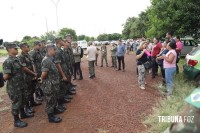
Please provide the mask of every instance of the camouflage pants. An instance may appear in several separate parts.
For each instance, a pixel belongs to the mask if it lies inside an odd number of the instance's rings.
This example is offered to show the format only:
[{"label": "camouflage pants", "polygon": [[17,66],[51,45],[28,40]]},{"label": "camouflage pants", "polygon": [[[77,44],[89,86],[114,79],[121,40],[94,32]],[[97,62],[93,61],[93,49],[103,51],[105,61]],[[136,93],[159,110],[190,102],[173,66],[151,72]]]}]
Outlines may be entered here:
[{"label": "camouflage pants", "polygon": [[115,56],[111,56],[112,60],[112,66],[115,68],[117,68],[117,57]]},{"label": "camouflage pants", "polygon": [[56,98],[60,99],[64,98],[65,95],[68,88],[67,87],[67,82],[65,82],[61,81],[60,84],[60,88],[58,93],[58,97]]},{"label": "camouflage pants", "polygon": [[107,55],[102,55],[101,58],[101,65],[103,65],[103,60],[105,60],[107,66],[108,64],[107,59]]},{"label": "camouflage pants", "polygon": [[98,54],[96,54],[95,66],[96,64],[97,66],[98,58]]},{"label": "camouflage pants", "polygon": [[95,61],[88,61],[89,73],[90,77],[91,76],[95,75],[95,66],[94,65]]},{"label": "camouflage pants", "polygon": [[54,110],[57,104],[57,97],[59,92],[59,88],[60,88],[59,84],[53,84],[53,83],[49,81],[45,81],[47,82],[42,83],[41,87],[43,91],[46,101],[46,105],[45,110],[47,113],[47,114],[52,113],[54,113]]},{"label": "camouflage pants", "polygon": [[19,114],[19,110],[24,107],[25,103],[27,99],[26,98],[26,91],[22,88],[13,88],[7,87],[7,92],[9,97],[12,102],[12,107],[11,105],[12,110],[12,114],[14,115],[18,115]]},{"label": "camouflage pants", "polygon": [[138,80],[139,86],[141,86],[145,87],[145,69],[144,65],[139,65],[137,66],[138,72]]}]

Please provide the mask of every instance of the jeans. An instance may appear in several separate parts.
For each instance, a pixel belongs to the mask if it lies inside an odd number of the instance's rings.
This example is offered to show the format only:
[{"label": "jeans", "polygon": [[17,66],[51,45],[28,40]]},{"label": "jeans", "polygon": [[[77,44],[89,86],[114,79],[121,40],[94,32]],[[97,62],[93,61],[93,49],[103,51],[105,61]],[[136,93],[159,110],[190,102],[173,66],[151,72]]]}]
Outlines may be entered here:
[{"label": "jeans", "polygon": [[121,64],[122,62],[123,70],[125,69],[124,56],[119,56],[117,57],[118,61],[118,67],[119,65],[118,69],[121,70]]},{"label": "jeans", "polygon": [[172,67],[174,68],[165,68],[165,76],[167,91],[170,93],[172,93],[174,85],[174,81],[173,83],[175,72],[176,74],[176,67]]},{"label": "jeans", "polygon": [[77,70],[80,74],[80,78],[83,78],[82,73],[82,71],[80,65],[81,62],[78,62],[74,64],[74,78],[76,78]]},{"label": "jeans", "polygon": [[155,77],[158,72],[158,65],[156,61],[156,57],[152,57],[152,61],[153,65],[152,70],[152,77]]}]

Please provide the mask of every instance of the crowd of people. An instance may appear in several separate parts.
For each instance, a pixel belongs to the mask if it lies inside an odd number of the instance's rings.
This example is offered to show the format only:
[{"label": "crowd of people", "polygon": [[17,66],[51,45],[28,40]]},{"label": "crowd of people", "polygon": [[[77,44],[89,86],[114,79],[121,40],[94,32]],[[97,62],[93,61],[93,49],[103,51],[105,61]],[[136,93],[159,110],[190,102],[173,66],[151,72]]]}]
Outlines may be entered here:
[{"label": "crowd of people", "polygon": [[[183,46],[179,36],[174,37],[173,39],[173,35],[171,32],[167,32],[169,33],[166,33],[166,38],[163,44],[159,39],[155,37],[153,40],[153,45],[150,44],[150,39],[146,39],[141,40],[140,44],[136,52],[137,66],[138,76],[138,80],[139,86],[141,89],[145,89],[145,83],[146,85],[145,78],[145,74],[148,70],[152,75],[152,79],[154,79],[158,74],[158,67],[160,67],[162,76],[162,82],[164,86],[165,84],[167,89],[165,95],[168,96],[172,95],[172,94],[174,87],[174,77],[175,73],[179,73],[179,69],[178,64]],[[148,68],[146,67],[150,65],[151,65],[151,67],[150,72]],[[149,63],[150,61],[150,64],[146,64]]]},{"label": "crowd of people", "polygon": [[[83,80],[83,76],[81,68],[81,59],[83,56],[83,49],[78,46],[77,42],[72,42],[72,35],[66,35],[65,40],[58,36],[55,40],[55,45],[51,43],[47,44],[45,40],[34,42],[34,47],[30,52],[30,48],[28,44],[23,42],[19,45],[22,52],[18,56],[18,46],[13,43],[8,43],[6,46],[9,56],[3,63],[3,77],[6,82],[7,80],[7,93],[12,102],[12,113],[14,120],[14,126],[19,127],[25,127],[29,125],[20,119],[33,117],[35,112],[34,107],[42,104],[43,99],[45,99],[46,105],[45,110],[47,114],[49,122],[57,123],[63,120],[55,114],[63,113],[66,109],[65,104],[70,102],[76,93],[76,85],[72,84],[72,79],[77,81],[77,75],[79,75],[79,80]],[[140,88],[145,90],[145,74],[147,71],[151,73],[153,80],[158,74],[158,67],[160,67],[163,80],[163,85],[166,85],[167,89],[166,95],[168,96],[172,94],[174,86],[173,83],[173,79],[175,72],[179,73],[178,64],[177,66],[183,46],[178,35],[173,40],[172,33],[168,32],[165,42],[162,45],[160,40],[155,37],[152,45],[150,39],[143,39],[138,42],[139,44],[136,51],[138,82]],[[93,42],[89,42],[85,55],[87,56],[89,72],[89,78],[92,79],[96,77],[95,70],[95,65],[98,66],[98,57],[101,53],[101,67],[104,67],[104,60],[107,68],[108,67],[108,63],[107,59],[108,49],[106,45],[102,45],[99,49]],[[117,44],[112,42],[110,49],[110,53],[112,66],[117,71],[125,72],[125,63],[124,58],[126,53],[129,54],[129,52],[133,50],[133,43],[127,42],[125,45],[122,40],[118,40]],[[153,67],[147,69],[145,64],[150,61],[152,66]]]},{"label": "crowd of people", "polygon": [[41,105],[44,97],[46,102],[46,106],[45,110],[48,116],[49,122],[57,123],[63,120],[55,115],[62,113],[66,110],[65,103],[69,103],[73,97],[76,93],[76,85],[72,84],[72,76],[75,81],[77,70],[80,76],[78,80],[83,80],[82,72],[80,67],[81,57],[81,50],[78,46],[76,42],[72,42],[72,36],[67,34],[65,40],[59,37],[55,39],[56,45],[49,43],[48,45],[45,40],[41,41],[35,41],[33,50],[30,51],[30,48],[28,44],[23,42],[19,45],[22,52],[18,56],[18,46],[13,43],[8,43],[6,46],[9,56],[3,63],[3,77],[6,82],[7,80],[7,91],[8,95],[12,102],[12,107],[11,109],[14,121],[14,127],[26,127],[28,124],[22,121],[21,119],[33,117],[35,112],[33,107],[36,106]]}]

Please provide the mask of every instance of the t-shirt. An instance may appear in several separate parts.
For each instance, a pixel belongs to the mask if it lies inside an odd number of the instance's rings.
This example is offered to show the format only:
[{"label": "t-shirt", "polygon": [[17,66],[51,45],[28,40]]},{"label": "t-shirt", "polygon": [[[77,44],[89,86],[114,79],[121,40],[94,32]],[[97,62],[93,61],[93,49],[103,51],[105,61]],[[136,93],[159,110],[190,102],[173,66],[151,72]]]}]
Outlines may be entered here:
[{"label": "t-shirt", "polygon": [[[139,59],[137,59],[137,65],[141,65],[145,63],[147,60],[148,62],[148,58],[145,52],[142,57]],[[137,50],[136,53],[136,55],[140,55],[141,54],[143,50]]]},{"label": "t-shirt", "polygon": [[158,43],[157,44],[153,46],[151,56],[154,57],[158,55],[159,54],[162,47],[162,44],[160,42]]},{"label": "t-shirt", "polygon": [[88,56],[88,61],[95,61],[96,60],[97,48],[96,47],[91,45],[91,47],[90,45],[87,49],[87,53],[88,55],[87,58]]},{"label": "t-shirt", "polygon": [[[158,57],[164,55],[162,54],[167,54],[169,50],[165,48],[158,56]],[[161,65],[163,64],[164,59],[160,60],[158,60],[158,64]]]},{"label": "t-shirt", "polygon": [[180,53],[182,51],[183,47],[183,45],[181,41],[178,41],[176,44],[177,48],[180,49]]}]

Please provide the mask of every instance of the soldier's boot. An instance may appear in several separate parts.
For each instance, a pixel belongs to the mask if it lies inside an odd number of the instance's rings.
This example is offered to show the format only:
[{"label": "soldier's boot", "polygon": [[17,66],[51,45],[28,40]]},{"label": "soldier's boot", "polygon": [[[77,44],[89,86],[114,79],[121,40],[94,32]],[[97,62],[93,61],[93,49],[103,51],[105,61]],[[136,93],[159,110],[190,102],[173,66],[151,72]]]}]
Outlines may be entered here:
[{"label": "soldier's boot", "polygon": [[25,112],[31,113],[35,113],[33,109],[32,107],[31,109],[31,107],[28,102],[25,107]]},{"label": "soldier's boot", "polygon": [[[65,96],[64,95],[63,101],[64,103],[68,103],[72,101],[71,100],[69,97]],[[70,95],[69,94],[69,96],[70,96]]]},{"label": "soldier's boot", "polygon": [[35,116],[31,113],[25,112],[23,107],[22,109],[21,107],[20,111],[20,115],[21,119],[34,117]]},{"label": "soldier's boot", "polygon": [[19,119],[19,115],[14,115],[14,126],[17,127],[23,128],[24,127],[28,126],[28,124],[27,123],[22,121]]},{"label": "soldier's boot", "polygon": [[61,114],[66,110],[62,109],[56,107],[54,110],[54,115]]},{"label": "soldier's boot", "polygon": [[30,101],[30,105],[31,107],[36,106],[38,106],[42,104],[42,102],[40,101],[35,102],[34,99],[33,95],[32,97],[31,95]]},{"label": "soldier's boot", "polygon": [[54,123],[58,123],[62,121],[63,120],[59,117],[54,116],[54,114],[52,113],[50,113],[49,112],[48,117],[49,122]]},{"label": "soldier's boot", "polygon": [[63,97],[66,99],[71,99],[69,100],[73,99],[73,96],[68,94],[67,92],[66,95]]},{"label": "soldier's boot", "polygon": [[76,94],[76,90],[75,92],[74,87],[70,87],[68,90],[69,95],[75,95]]},{"label": "soldier's boot", "polygon": [[60,110],[66,110],[66,108],[64,106],[63,100],[61,98],[58,100],[58,104],[57,108]]},{"label": "soldier's boot", "polygon": [[41,102],[43,101],[41,93],[41,89],[39,88],[38,87],[36,93],[35,91],[36,97],[36,101]]}]

